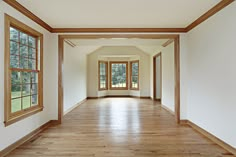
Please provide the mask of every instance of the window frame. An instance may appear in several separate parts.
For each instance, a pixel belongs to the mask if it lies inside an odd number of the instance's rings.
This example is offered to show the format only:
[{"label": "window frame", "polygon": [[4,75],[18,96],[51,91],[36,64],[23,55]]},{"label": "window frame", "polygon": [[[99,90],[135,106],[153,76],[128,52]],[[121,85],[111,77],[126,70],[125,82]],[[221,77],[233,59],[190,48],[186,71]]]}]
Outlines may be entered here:
[{"label": "window frame", "polygon": [[[99,91],[108,90],[108,61],[103,61],[99,60],[98,63],[98,87]],[[105,74],[106,81],[105,85],[106,87],[105,88],[101,88],[100,83],[100,76],[101,78],[100,71],[100,63],[104,63],[105,65],[106,76]]]},{"label": "window frame", "polygon": [[[110,88],[108,89],[113,90],[128,90],[128,80],[129,82],[128,77],[129,74],[127,73],[129,73],[128,68],[128,61],[110,61],[109,64],[109,71],[110,69],[109,74],[109,80]],[[126,87],[112,87],[112,64],[126,64]]]},{"label": "window frame", "polygon": [[[6,14],[5,15],[5,51],[4,66],[5,64],[4,70],[5,68],[4,76],[5,78],[4,83],[4,120],[5,126],[8,126],[25,118],[26,118],[43,110],[43,34],[42,34],[21,22],[10,16]],[[12,109],[11,102],[11,72],[13,68],[10,67],[10,27],[12,27],[16,29],[21,32],[36,38],[36,70],[38,74],[38,104],[25,109],[23,109],[14,113],[11,112],[11,107]],[[26,71],[28,69],[21,69],[22,71]],[[40,56],[37,54],[40,53]],[[40,44],[39,46],[37,45]],[[37,66],[40,65],[39,67]],[[31,71],[33,70],[28,70]]]},{"label": "window frame", "polygon": [[[139,73],[140,75],[139,69],[140,65],[139,67],[139,60],[133,60],[135,61],[130,61],[130,90],[139,90]],[[137,87],[133,87],[132,84],[132,75],[133,77],[132,72],[132,64],[135,64],[133,63],[138,63],[138,73],[137,78],[138,76],[137,81],[138,79]]]}]

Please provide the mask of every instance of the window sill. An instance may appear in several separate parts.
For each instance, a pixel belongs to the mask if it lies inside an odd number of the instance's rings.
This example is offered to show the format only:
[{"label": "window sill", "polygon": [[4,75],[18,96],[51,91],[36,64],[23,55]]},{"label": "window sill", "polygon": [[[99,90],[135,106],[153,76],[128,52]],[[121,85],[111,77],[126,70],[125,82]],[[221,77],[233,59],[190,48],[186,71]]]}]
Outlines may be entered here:
[{"label": "window sill", "polygon": [[108,90],[128,90],[128,88],[111,88]]},{"label": "window sill", "polygon": [[140,91],[139,90],[139,88],[130,88],[130,90]]},{"label": "window sill", "polygon": [[109,90],[107,88],[105,89],[100,89],[97,91],[104,91]]},{"label": "window sill", "polygon": [[43,107],[42,106],[38,106],[36,107],[35,107],[26,111],[25,112],[25,113],[17,115],[17,116],[15,115],[7,118],[9,119],[3,123],[5,123],[5,127],[6,127],[21,120],[26,118],[39,112],[43,111]]}]

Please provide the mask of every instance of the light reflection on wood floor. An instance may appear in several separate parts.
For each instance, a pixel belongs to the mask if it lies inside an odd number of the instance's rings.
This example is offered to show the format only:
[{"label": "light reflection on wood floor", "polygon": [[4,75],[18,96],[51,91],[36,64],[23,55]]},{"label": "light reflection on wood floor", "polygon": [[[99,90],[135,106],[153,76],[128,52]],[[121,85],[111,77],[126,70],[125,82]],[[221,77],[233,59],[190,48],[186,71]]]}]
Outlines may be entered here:
[{"label": "light reflection on wood floor", "polygon": [[14,151],[8,156],[13,157],[50,157],[54,156],[65,157],[71,156],[78,157],[231,157],[234,156],[196,132],[191,127],[177,125],[172,115],[160,106],[159,102],[154,102],[150,100],[131,98],[106,98],[102,99],[89,100],[65,116],[62,125],[51,127],[39,135],[39,137],[25,144]]}]

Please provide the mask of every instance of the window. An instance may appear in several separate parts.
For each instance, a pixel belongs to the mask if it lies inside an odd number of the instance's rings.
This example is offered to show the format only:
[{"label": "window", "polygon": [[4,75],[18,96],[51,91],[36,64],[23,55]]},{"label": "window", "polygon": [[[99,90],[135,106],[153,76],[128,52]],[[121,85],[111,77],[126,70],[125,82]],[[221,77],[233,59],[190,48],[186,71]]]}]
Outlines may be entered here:
[{"label": "window", "polygon": [[42,80],[43,76],[42,70],[43,72],[43,54],[42,50],[43,44],[43,35],[15,19],[7,15],[5,15],[5,54],[5,124],[6,126],[38,112],[43,110],[43,105],[42,107],[43,99],[43,84]]},{"label": "window", "polygon": [[113,90],[119,89],[122,90],[127,90],[128,88],[128,84],[127,80],[128,74],[127,76],[128,68],[128,62],[110,62],[110,89]]},{"label": "window", "polygon": [[99,70],[98,68],[99,72],[99,90],[107,90],[108,88],[108,62],[104,61],[99,61]]},{"label": "window", "polygon": [[139,61],[131,61],[130,64],[130,89],[135,90],[139,90]]}]

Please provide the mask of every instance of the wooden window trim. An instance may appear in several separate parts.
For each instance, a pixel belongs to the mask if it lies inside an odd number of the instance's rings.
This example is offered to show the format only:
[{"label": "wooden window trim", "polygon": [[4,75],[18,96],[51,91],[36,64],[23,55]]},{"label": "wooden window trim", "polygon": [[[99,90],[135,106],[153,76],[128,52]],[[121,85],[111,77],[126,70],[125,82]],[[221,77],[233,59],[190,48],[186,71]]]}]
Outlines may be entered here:
[{"label": "wooden window trim", "polygon": [[[109,64],[109,71],[110,69],[109,74],[109,82],[110,88],[108,89],[113,90],[128,90],[128,61],[110,61]],[[120,64],[118,63],[122,64],[126,64],[126,87],[112,87],[112,67],[111,69],[113,63],[114,64]]]},{"label": "wooden window trim", "polygon": [[[99,91],[108,90],[108,61],[98,61],[98,87]],[[106,87],[105,88],[101,88],[100,85],[100,63],[104,63],[106,66],[106,85],[105,83]]]},{"label": "wooden window trim", "polygon": [[[23,119],[39,112],[43,110],[43,34],[42,34],[21,22],[10,16],[6,14],[5,15],[5,60],[4,67],[5,65],[4,80],[5,84],[4,89],[4,120],[5,126],[11,125],[12,124]],[[40,42],[40,48],[39,46],[40,54],[40,67],[38,67],[38,50],[36,50],[36,71],[38,71],[38,105],[25,109],[23,109],[20,111],[13,113],[11,113],[11,76],[10,59],[10,27],[14,27],[20,31],[29,35],[35,37],[38,42],[36,42],[36,47],[38,47],[37,43]]]},{"label": "wooden window trim", "polygon": [[[139,64],[139,60],[133,60],[135,61],[130,61],[130,90],[139,90],[139,81],[140,73],[139,70],[140,72],[139,68],[140,68]],[[136,88],[132,87],[132,64],[134,63],[138,63],[138,87]]]}]

